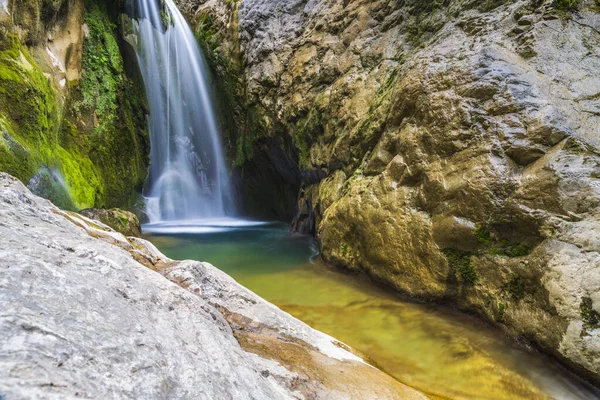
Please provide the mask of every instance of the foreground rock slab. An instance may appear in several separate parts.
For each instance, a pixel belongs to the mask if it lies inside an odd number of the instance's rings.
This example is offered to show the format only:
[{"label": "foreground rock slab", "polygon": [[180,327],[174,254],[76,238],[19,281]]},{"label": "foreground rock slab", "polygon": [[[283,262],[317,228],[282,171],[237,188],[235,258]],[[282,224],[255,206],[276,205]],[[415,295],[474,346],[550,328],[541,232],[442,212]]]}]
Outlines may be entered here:
[{"label": "foreground rock slab", "polygon": [[364,362],[344,345],[304,324],[255,295],[209,264],[190,261],[171,261],[143,239],[123,236],[97,221],[59,210],[47,201],[32,195],[20,182],[5,174],[0,175],[0,398],[19,399],[115,398],[218,399],[352,398],[423,399],[427,397],[401,384]]}]

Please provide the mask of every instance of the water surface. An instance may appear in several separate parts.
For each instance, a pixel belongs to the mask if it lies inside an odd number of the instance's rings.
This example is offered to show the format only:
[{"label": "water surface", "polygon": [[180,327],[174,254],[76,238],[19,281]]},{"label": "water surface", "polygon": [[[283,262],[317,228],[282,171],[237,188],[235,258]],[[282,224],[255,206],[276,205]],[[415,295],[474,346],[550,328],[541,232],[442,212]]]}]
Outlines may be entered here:
[{"label": "water surface", "polygon": [[333,336],[367,355],[373,363],[400,381],[439,399],[600,399],[597,392],[546,357],[508,339],[478,320],[453,311],[406,301],[374,285],[366,278],[342,273],[328,266],[316,257],[316,247],[311,238],[287,233],[287,226],[276,224],[252,226],[244,223],[237,227],[230,223],[223,226],[209,223],[210,229],[185,229],[195,233],[175,234],[173,229],[152,234],[149,239],[170,258],[191,259],[210,262],[256,293],[315,328]]}]

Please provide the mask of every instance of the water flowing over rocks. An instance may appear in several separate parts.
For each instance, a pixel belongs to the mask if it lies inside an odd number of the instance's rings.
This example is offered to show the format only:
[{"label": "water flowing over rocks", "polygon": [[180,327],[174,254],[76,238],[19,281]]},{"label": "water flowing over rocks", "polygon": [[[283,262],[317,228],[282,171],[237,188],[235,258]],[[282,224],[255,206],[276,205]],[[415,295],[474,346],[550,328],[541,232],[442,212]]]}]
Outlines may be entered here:
[{"label": "water flowing over rocks", "polygon": [[593,0],[580,0],[576,11],[563,11],[550,2],[522,0],[513,2],[453,0],[440,2],[404,1],[306,1],[246,0],[236,3],[226,1],[178,0],[188,16],[214,53],[215,70],[223,77],[242,76],[233,87],[242,95],[240,127],[260,126],[265,137],[291,137],[297,151],[297,161],[303,178],[294,229],[317,235],[325,259],[344,268],[363,271],[395,289],[426,300],[454,303],[532,342],[596,382],[600,382],[600,246],[596,238],[600,232],[600,79],[600,14]]},{"label": "water flowing over rocks", "polygon": [[[209,85],[209,78],[206,64],[192,31],[181,13],[172,1],[138,0],[136,4],[140,14],[133,24],[133,31],[138,43],[135,48],[146,89],[146,93],[149,104],[149,125],[151,141],[151,164],[144,192],[147,197],[147,214],[151,223],[158,222],[207,218],[216,218],[235,215],[235,209]],[[163,27],[164,19],[171,21]]]},{"label": "water flowing over rocks", "polygon": [[71,212],[60,210],[47,201],[31,194],[22,183],[6,174],[0,173],[0,335],[0,398],[14,399],[115,398],[196,398],[209,399],[360,398],[423,399],[427,397],[401,384],[364,362],[344,345],[304,324],[255,295],[209,264],[190,261],[174,261],[165,257],[151,244],[143,239],[123,236],[102,223]]}]

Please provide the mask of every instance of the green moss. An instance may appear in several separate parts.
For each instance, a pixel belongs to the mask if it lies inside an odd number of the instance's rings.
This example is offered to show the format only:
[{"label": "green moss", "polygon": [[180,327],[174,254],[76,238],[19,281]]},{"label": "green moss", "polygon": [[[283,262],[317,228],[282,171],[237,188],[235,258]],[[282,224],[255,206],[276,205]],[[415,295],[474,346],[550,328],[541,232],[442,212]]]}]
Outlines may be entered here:
[{"label": "green moss", "polygon": [[[213,56],[217,53],[218,53],[219,45],[218,41],[215,38],[216,32],[216,28],[213,22],[212,17],[208,14],[203,13],[198,16],[195,26],[196,24],[195,35],[197,40],[205,50],[207,50],[211,52],[208,54]],[[217,54],[217,58],[219,55]]]},{"label": "green moss", "polygon": [[95,2],[88,1],[85,19],[89,32],[84,42],[83,53],[83,80],[81,86],[81,98],[73,105],[79,113],[93,111],[98,116],[102,117],[99,124],[94,130],[94,135],[99,135],[105,132],[115,122],[116,116],[118,92],[123,83],[123,64],[116,38],[116,27],[110,20],[105,10]]},{"label": "green moss", "polygon": [[145,108],[137,93],[143,86],[133,89],[125,74],[115,25],[110,20],[104,2],[87,1],[86,19],[90,32],[84,43],[83,66],[83,79],[80,84],[69,82],[70,95],[63,107],[56,89],[17,37],[10,34],[0,36],[0,170],[8,172],[26,183],[44,166],[61,172],[65,179],[71,200],[67,200],[63,195],[51,195],[57,188],[47,184],[41,192],[67,208],[101,207],[112,204],[125,205],[135,189],[141,187],[146,174],[148,148],[146,131]]},{"label": "green moss", "polygon": [[488,250],[489,254],[496,256],[515,257],[520,257],[528,255],[531,251],[530,247],[523,243],[513,243],[503,238],[499,238],[492,230],[489,225],[480,225],[475,232],[474,235],[478,242]]},{"label": "green moss", "polygon": [[554,0],[552,4],[556,8],[560,10],[573,10],[578,6],[579,2],[579,0]]},{"label": "green moss", "polygon": [[323,117],[322,112],[319,106],[319,100],[318,98],[314,100],[316,104],[310,110],[306,116],[298,121],[296,125],[296,129],[293,136],[293,141],[296,148],[298,149],[299,165],[301,169],[310,169],[310,149],[315,142],[323,135]]},{"label": "green moss", "polygon": [[576,138],[572,137],[567,140],[564,149],[577,154],[594,153],[595,151],[592,146]]},{"label": "green moss", "polygon": [[580,305],[580,314],[583,321],[586,329],[594,329],[600,326],[600,317],[598,313],[593,309],[593,300],[589,297],[582,297]]},{"label": "green moss", "polygon": [[364,157],[363,162],[354,172],[344,183],[342,189],[342,194],[344,195],[348,194],[353,183],[358,180],[364,177],[364,162],[366,158],[368,160],[369,153]]},{"label": "green moss", "polygon": [[524,279],[520,276],[516,274],[513,274],[508,282],[504,285],[504,289],[508,292],[512,299],[518,301],[522,300],[525,296],[526,290],[526,284]]},{"label": "green moss", "polygon": [[246,109],[246,114],[244,128],[236,139],[235,142],[235,151],[234,166],[241,167],[247,161],[252,160],[256,149],[255,149],[257,140],[264,135],[263,133],[266,129],[263,124],[261,119],[260,112],[256,105],[248,105]]},{"label": "green moss", "polygon": [[129,221],[127,217],[122,215],[117,216],[117,218],[118,221],[121,226],[125,226],[127,225]]},{"label": "green moss", "polygon": [[21,46],[16,37],[9,34],[7,41],[11,43],[6,49],[0,52],[0,110],[5,118],[13,128],[16,134],[25,141],[48,145],[52,144],[56,140],[58,108],[56,104],[56,94],[47,78],[29,54],[26,47]]},{"label": "green moss", "polygon": [[527,255],[530,253],[530,249],[526,246],[524,244],[520,244],[512,248],[512,256],[515,257],[519,257]]},{"label": "green moss", "polygon": [[486,245],[490,243],[494,240],[491,232],[488,227],[484,225],[477,228],[475,232],[475,236],[477,239],[479,243]]},{"label": "green moss", "polygon": [[30,151],[19,142],[14,132],[9,124],[4,118],[0,118],[0,170],[7,172],[21,180],[27,182],[35,173],[38,164],[32,156]]},{"label": "green moss", "polygon": [[174,22],[170,13],[166,5],[164,0],[161,0],[161,8],[160,12],[163,25],[166,29],[170,24],[171,26]]},{"label": "green moss", "polygon": [[[57,104],[55,90],[40,68],[29,54],[27,48],[21,45],[16,36],[8,35],[2,43],[0,54],[0,133],[2,145],[0,147],[0,170],[10,173],[25,183],[29,181],[43,165],[60,167],[61,151],[58,138],[61,111]],[[73,208],[71,201],[66,200],[63,192],[54,199],[69,208]],[[54,188],[50,184],[46,184],[44,193],[52,193]]]},{"label": "green moss", "polygon": [[342,257],[346,257],[348,253],[348,245],[345,243],[344,242],[341,246],[341,251]]},{"label": "green moss", "polygon": [[102,196],[104,185],[97,166],[87,157],[80,154],[75,150],[68,151],[61,148],[57,151],[60,158],[60,170],[68,184],[71,195],[80,208],[87,208],[103,202]]},{"label": "green moss", "polygon": [[88,205],[97,207],[130,206],[135,196],[135,192],[141,190],[147,173],[149,142],[146,121],[147,106],[141,77],[136,81],[131,79],[126,71],[119,40],[119,33],[105,3],[97,0],[87,0],[86,5],[85,21],[90,31],[83,43],[83,80],[73,88],[73,94],[70,100],[70,127],[65,128],[62,140],[70,145],[71,163],[65,176],[72,187],[80,187],[80,182],[89,181],[90,185],[81,189],[79,195],[88,201],[95,200]]},{"label": "green moss", "polygon": [[29,185],[34,193],[51,201],[53,204],[62,209],[73,211],[77,211],[77,208],[70,196],[68,188],[64,186],[56,176],[47,168],[42,168],[36,175],[34,179]]},{"label": "green moss", "polygon": [[450,267],[455,271],[462,282],[467,285],[474,285],[478,280],[478,276],[474,265],[471,260],[471,253],[455,249],[445,249],[441,251],[445,256]]},{"label": "green moss", "polygon": [[507,306],[503,303],[499,303],[495,317],[496,321],[500,323],[504,323],[505,319],[505,314]]}]

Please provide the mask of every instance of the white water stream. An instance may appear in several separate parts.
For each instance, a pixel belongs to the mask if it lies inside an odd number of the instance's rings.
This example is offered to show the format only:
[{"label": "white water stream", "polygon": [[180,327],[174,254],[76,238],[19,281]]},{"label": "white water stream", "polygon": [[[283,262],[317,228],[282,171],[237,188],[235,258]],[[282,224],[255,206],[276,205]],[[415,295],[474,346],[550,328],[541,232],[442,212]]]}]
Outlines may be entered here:
[{"label": "white water stream", "polygon": [[145,84],[150,109],[149,124],[151,143],[151,166],[144,193],[147,201],[147,211],[151,225],[158,224],[177,226],[181,221],[196,221],[222,219],[235,215],[234,205],[208,81],[207,66],[192,31],[172,0],[137,0],[139,21],[134,26],[138,40],[136,51]]}]

